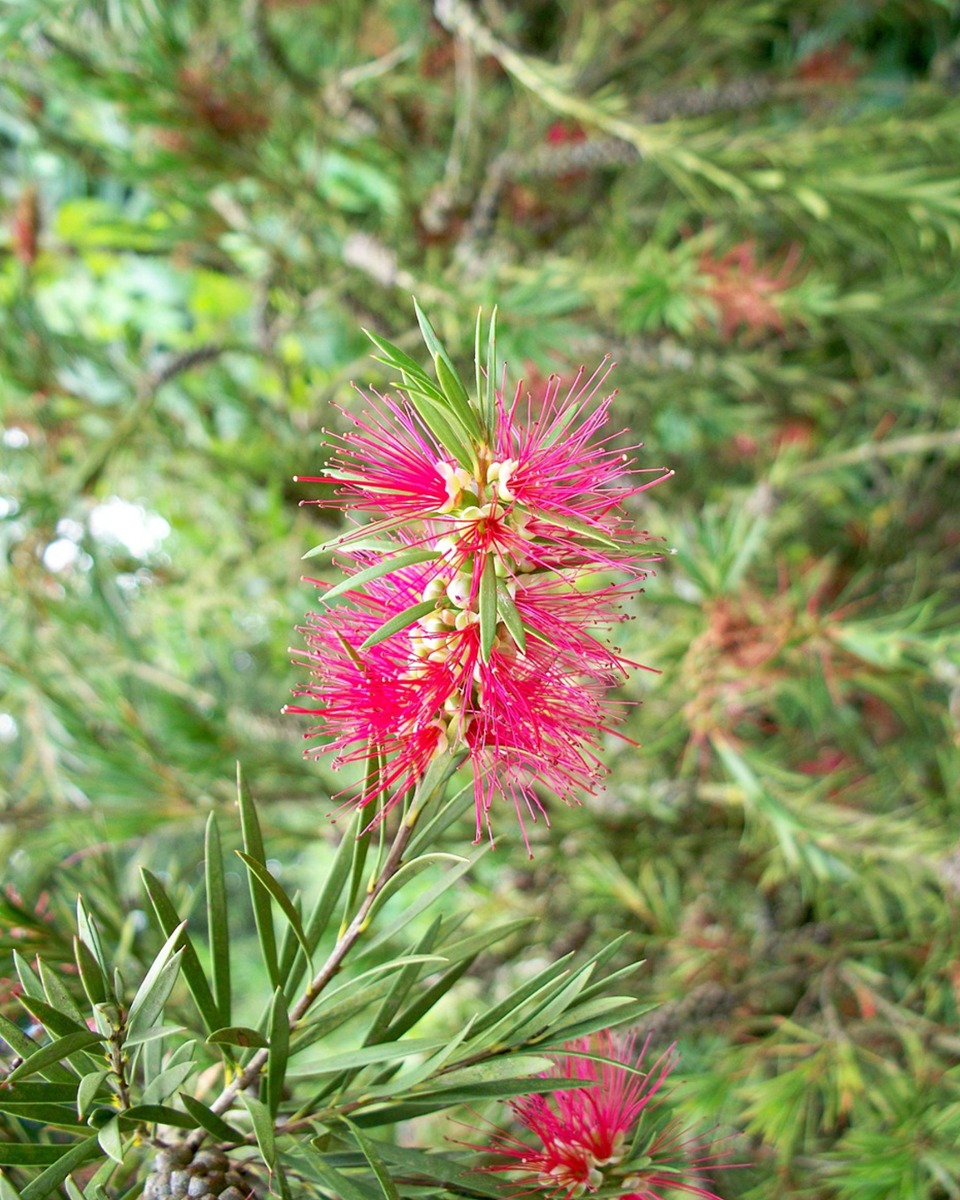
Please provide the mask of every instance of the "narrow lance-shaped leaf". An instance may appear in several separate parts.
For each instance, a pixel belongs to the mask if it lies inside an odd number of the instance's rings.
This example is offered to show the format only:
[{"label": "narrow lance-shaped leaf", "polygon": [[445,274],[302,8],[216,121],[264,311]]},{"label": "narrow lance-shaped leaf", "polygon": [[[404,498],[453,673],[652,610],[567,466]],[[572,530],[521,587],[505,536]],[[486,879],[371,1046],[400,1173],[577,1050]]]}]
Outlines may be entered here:
[{"label": "narrow lance-shaped leaf", "polygon": [[[251,898],[262,956],[272,985],[276,987],[280,985],[276,938],[273,922],[270,892],[254,871],[250,870],[248,876]],[[240,763],[237,763],[237,793],[245,852],[249,859],[255,861],[266,869],[266,854],[255,806],[243,783]]]},{"label": "narrow lance-shaped leaf", "polygon": [[230,1143],[242,1144],[245,1139],[245,1135],[218,1115],[214,1113],[204,1104],[187,1093],[181,1092],[179,1097],[184,1107],[191,1116],[195,1118],[198,1124],[219,1141]]},{"label": "narrow lance-shaped leaf", "polygon": [[60,1063],[75,1053],[102,1042],[103,1038],[99,1034],[88,1031],[84,1031],[69,1034],[50,1043],[35,1051],[22,1061],[6,1078],[9,1083],[41,1071],[50,1066]]},{"label": "narrow lance-shaped leaf", "polygon": [[269,1050],[265,1090],[267,1107],[272,1118],[276,1118],[282,1098],[283,1088],[289,1057],[290,1028],[289,1023],[289,1014],[283,991],[278,988],[274,994],[271,1010],[270,1023]]},{"label": "narrow lance-shaped leaf", "polygon": [[86,943],[78,937],[74,937],[74,955],[82,985],[89,1001],[94,1006],[102,1003],[107,999],[108,993],[107,981],[99,962]]},{"label": "narrow lance-shaped leaf", "polygon": [[445,396],[451,408],[456,414],[459,421],[475,440],[481,436],[480,424],[476,414],[470,405],[467,392],[458,374],[449,365],[444,357],[436,355],[434,360],[438,378]]},{"label": "narrow lance-shaped leaf", "polygon": [[355,1125],[346,1118],[341,1118],[348,1127],[354,1139],[370,1166],[380,1186],[385,1200],[400,1200],[400,1193],[388,1170],[387,1166],[377,1151],[373,1142],[367,1139]]},{"label": "narrow lance-shaped leaf", "polygon": [[42,1024],[49,1033],[60,1036],[82,1031],[87,1028],[84,1021],[78,1022],[63,1014],[52,1006],[32,995],[24,993],[18,998],[21,1005],[38,1021]]},{"label": "narrow lance-shaped leaf", "polygon": [[496,585],[497,607],[498,613],[520,652],[524,653],[526,649],[526,637],[522,619],[516,606],[505,584],[498,580]]},{"label": "narrow lance-shaped leaf", "polygon": [[77,926],[79,938],[84,942],[96,959],[106,979],[108,969],[106,960],[96,924],[87,912],[82,897],[78,896],[77,905]]},{"label": "narrow lance-shaped leaf", "polygon": [[496,331],[497,309],[495,305],[491,314],[488,336],[486,362],[486,375],[482,394],[484,418],[491,440],[496,426],[496,374],[497,368],[496,345]]},{"label": "narrow lance-shaped leaf", "polygon": [[482,573],[479,588],[479,608],[481,643],[481,655],[484,662],[489,662],[496,634],[497,618],[497,593],[494,556],[492,552],[487,554]]},{"label": "narrow lance-shaped leaf", "polygon": [[[218,1010],[195,948],[187,936],[184,943],[181,970],[208,1030],[217,1029],[220,1024]],[[141,869],[142,878],[161,928],[167,934],[171,934],[182,922],[159,879],[146,869]]]},{"label": "narrow lance-shaped leaf", "polygon": [[335,597],[349,591],[357,590],[367,583],[401,568],[439,558],[439,553],[433,550],[410,549],[390,554],[380,562],[344,577],[341,581],[322,593],[320,600],[325,604]]},{"label": "narrow lance-shaped leaf", "polygon": [[131,1032],[140,1031],[151,1026],[157,1019],[172,990],[183,952],[175,952],[175,948],[181,939],[186,924],[185,920],[174,929],[155,958],[131,1003],[127,1018],[127,1025]]},{"label": "narrow lance-shaped leaf", "polygon": [[[310,964],[310,947],[305,935],[299,914],[285,891],[263,862],[259,861],[246,853],[238,851],[238,855],[267,892],[274,899],[292,928],[295,935]],[[277,986],[281,985],[278,978]]]},{"label": "narrow lance-shaped leaf", "polygon": [[85,1024],[85,1019],[75,1002],[58,977],[42,960],[37,960],[38,971],[48,1001],[53,1007],[79,1024]]},{"label": "narrow lance-shaped leaf", "polygon": [[21,1200],[42,1200],[46,1197],[54,1194],[69,1174],[90,1160],[100,1156],[100,1148],[96,1134],[72,1146],[54,1163],[24,1187],[21,1193]]},{"label": "narrow lance-shaped leaf", "polygon": [[111,1117],[99,1130],[97,1135],[99,1143],[104,1152],[118,1164],[122,1164],[124,1157],[124,1148],[120,1130],[119,1115]]},{"label": "narrow lance-shaped leaf", "polygon": [[213,990],[221,1024],[225,1026],[231,1023],[231,982],[230,943],[224,866],[220,836],[215,814],[211,813],[208,819],[205,834],[205,868],[207,923],[213,974]]},{"label": "narrow lance-shaped leaf", "polygon": [[491,424],[487,417],[483,379],[482,339],[483,325],[483,311],[481,307],[478,311],[475,327],[474,352],[476,399],[480,407],[481,422],[484,427],[485,437],[489,442],[491,430]]},{"label": "narrow lance-shaped leaf", "polygon": [[367,922],[371,921],[377,910],[404,887],[412,879],[431,866],[438,864],[461,864],[467,861],[462,856],[438,852],[423,855],[404,863],[390,879],[377,895],[367,914]]},{"label": "narrow lance-shaped leaf", "polygon": [[276,1163],[276,1144],[273,1118],[265,1105],[250,1095],[243,1093],[241,1098],[251,1118],[257,1143],[264,1160],[268,1167],[272,1169]]},{"label": "narrow lance-shaped leaf", "polygon": [[[414,984],[420,976],[423,968],[421,964],[412,963],[405,967],[398,975],[389,992],[377,1010],[364,1038],[364,1045],[369,1045],[384,1040],[383,1033],[390,1025]],[[412,949],[415,954],[429,954],[433,949],[443,923],[442,916],[438,915]]]},{"label": "narrow lance-shaped leaf", "polygon": [[378,360],[407,375],[414,380],[427,391],[432,390],[437,400],[441,399],[441,394],[420,365],[411,357],[398,347],[368,330],[362,330],[370,341],[380,350],[383,357],[374,356]]},{"label": "narrow lance-shaped leaf", "polygon": [[436,609],[436,602],[432,600],[426,600],[412,605],[383,624],[361,644],[360,650],[369,649],[423,617]]},{"label": "narrow lance-shaped leaf", "polygon": [[268,1044],[267,1039],[257,1030],[247,1026],[232,1026],[213,1031],[205,1040],[210,1044],[223,1044],[237,1046],[245,1049],[250,1048],[266,1048]]},{"label": "narrow lance-shaped leaf", "polygon": [[469,470],[476,468],[476,457],[469,430],[465,428],[455,412],[442,400],[438,400],[426,394],[404,376],[402,384],[411,403],[424,423],[437,440],[457,459],[461,466]]}]

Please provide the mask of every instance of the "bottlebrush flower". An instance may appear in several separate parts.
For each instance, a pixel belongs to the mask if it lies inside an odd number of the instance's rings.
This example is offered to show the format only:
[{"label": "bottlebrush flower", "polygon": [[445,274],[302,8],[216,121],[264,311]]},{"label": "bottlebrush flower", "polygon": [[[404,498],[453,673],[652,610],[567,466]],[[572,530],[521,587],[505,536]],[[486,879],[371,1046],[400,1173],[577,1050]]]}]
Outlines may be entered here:
[{"label": "bottlebrush flower", "polygon": [[582,368],[564,394],[558,376],[551,376],[537,413],[520,384],[510,404],[498,393],[492,443],[476,446],[473,464],[463,466],[416,417],[414,410],[378,394],[361,416],[350,417],[355,429],[330,438],[337,449],[330,468],[323,476],[298,476],[296,480],[334,486],[336,495],[304,503],[369,513],[375,521],[343,536],[337,543],[345,551],[358,536],[416,525],[418,539],[426,544],[443,539],[455,567],[492,551],[506,560],[531,561],[553,569],[574,561],[637,570],[658,556],[638,554],[638,547],[649,535],[637,533],[623,514],[622,503],[673,474],[665,468],[643,469],[633,474],[653,476],[638,483],[629,479],[633,462],[627,451],[613,447],[622,430],[600,436],[616,392],[598,398],[612,368],[605,362],[585,380]]},{"label": "bottlebrush flower", "polygon": [[[511,802],[521,822],[544,813],[537,788],[542,785],[570,803],[595,790],[604,773],[597,745],[618,715],[605,696],[636,664],[623,659],[604,638],[658,556],[648,552],[649,534],[634,534],[622,504],[668,476],[665,470],[631,473],[632,460],[605,431],[612,395],[601,396],[610,368],[606,363],[586,379],[582,370],[565,392],[553,377],[538,407],[519,390],[509,405],[494,387],[493,323],[485,370],[478,365],[478,395],[471,400],[425,318],[417,310],[426,342],[434,356],[439,387],[404,353],[374,337],[385,361],[401,373],[406,401],[379,396],[340,439],[327,473],[300,479],[334,487],[335,495],[311,502],[373,517],[318,549],[336,554],[346,575],[332,587],[319,582],[325,609],[308,617],[305,657],[315,679],[296,693],[304,701],[287,709],[319,719],[305,736],[327,740],[307,754],[334,753],[339,762],[368,762],[366,781],[352,799],[361,807],[376,800],[380,818],[420,779],[433,759],[450,751],[467,759],[473,767],[478,839],[499,796]],[[626,572],[627,581],[613,584],[602,575],[615,568]]]},{"label": "bottlebrush flower", "polygon": [[[595,743],[617,716],[605,699],[607,689],[624,678],[629,664],[584,627],[588,616],[598,623],[625,619],[614,607],[620,592],[615,586],[583,595],[567,582],[531,576],[529,586],[515,591],[515,606],[528,632],[522,652],[501,623],[488,661],[483,660],[479,619],[471,607],[471,576],[438,575],[434,567],[421,563],[368,582],[367,590],[344,593],[351,605],[308,615],[305,657],[316,679],[295,693],[318,703],[290,705],[287,711],[318,717],[318,722],[305,736],[329,739],[308,754],[335,753],[337,764],[381,759],[386,769],[369,775],[353,801],[362,807],[377,800],[381,814],[389,810],[423,773],[433,757],[448,750],[466,752],[473,767],[478,838],[490,825],[490,812],[498,796],[509,797],[523,828],[525,814],[535,819],[543,811],[534,786],[540,782],[569,803],[595,791],[604,774]],[[423,598],[431,599],[428,613],[364,650],[365,641]]]},{"label": "bottlebrush flower", "polygon": [[[649,1037],[636,1055],[634,1037],[620,1038],[605,1030],[592,1041],[583,1038],[565,1045],[566,1053],[544,1077],[551,1080],[569,1080],[579,1086],[524,1097],[510,1104],[514,1117],[527,1133],[524,1139],[498,1128],[487,1148],[504,1160],[482,1168],[487,1171],[515,1173],[518,1181],[517,1195],[542,1194],[560,1200],[600,1191],[627,1200],[664,1200],[664,1194],[680,1192],[710,1200],[721,1200],[697,1180],[710,1167],[730,1167],[718,1161],[724,1154],[714,1152],[691,1158],[684,1152],[693,1142],[674,1126],[659,1127],[642,1137],[642,1120],[662,1103],[660,1092],[678,1059],[672,1046],[646,1072],[641,1069],[648,1047]],[[586,1054],[602,1057],[602,1062]]]}]

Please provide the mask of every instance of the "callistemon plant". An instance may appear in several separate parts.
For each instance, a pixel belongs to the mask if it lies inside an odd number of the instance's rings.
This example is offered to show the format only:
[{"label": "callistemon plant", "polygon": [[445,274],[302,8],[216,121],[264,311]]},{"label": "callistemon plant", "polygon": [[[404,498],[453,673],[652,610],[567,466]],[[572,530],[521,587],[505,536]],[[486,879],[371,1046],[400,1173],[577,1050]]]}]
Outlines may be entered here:
[{"label": "callistemon plant", "polygon": [[666,468],[636,468],[631,454],[606,427],[614,394],[605,390],[612,365],[605,362],[589,376],[582,369],[567,386],[554,375],[539,398],[518,386],[511,397],[497,369],[494,314],[483,346],[481,318],[477,324],[475,391],[467,390],[428,320],[417,308],[420,327],[436,368],[437,383],[398,348],[370,334],[382,361],[397,372],[401,398],[369,397],[349,432],[334,436],[335,454],[323,475],[298,477],[331,490],[313,503],[369,517],[315,552],[335,551],[345,576],[332,586],[316,581],[325,609],[308,617],[306,655],[315,679],[297,694],[318,703],[291,705],[287,710],[320,718],[306,736],[325,740],[307,754],[336,753],[336,763],[365,761],[370,767],[355,802],[376,805],[376,821],[410,791],[439,756],[459,756],[472,764],[477,838],[490,828],[491,808],[499,795],[508,798],[520,820],[543,812],[540,785],[570,803],[594,791],[605,772],[596,748],[618,713],[606,697],[632,666],[605,639],[612,624],[627,618],[622,601],[638,590],[657,554],[649,535],[635,531],[623,503],[670,476]]},{"label": "callistemon plant", "polygon": [[[491,844],[482,836],[497,796],[509,797],[521,818],[540,813],[540,786],[572,801],[593,790],[601,774],[597,744],[613,720],[608,695],[630,666],[605,639],[656,557],[646,535],[635,535],[622,505],[668,473],[633,474],[630,455],[605,434],[607,367],[564,388],[553,379],[540,399],[496,388],[493,328],[470,396],[422,315],[439,383],[389,344],[375,339],[384,360],[398,372],[403,402],[380,397],[338,441],[322,502],[366,518],[330,544],[345,571],[307,627],[310,705],[328,749],[366,769],[338,847],[316,847],[325,867],[311,898],[288,890],[263,837],[256,802],[238,786],[240,856],[254,911],[242,934],[243,970],[236,970],[227,860],[216,811],[208,816],[204,848],[205,915],[194,905],[195,865],[142,872],[155,928],[114,919],[103,890],[93,891],[99,915],[78,902],[73,962],[60,972],[15,954],[24,1024],[1,1015],[0,1166],[15,1171],[10,1197],[43,1200],[66,1191],[72,1200],[141,1194],[148,1200],[235,1200],[242,1194],[408,1200],[421,1196],[510,1200],[520,1194],[657,1200],[671,1189],[705,1197],[706,1156],[688,1139],[650,1121],[673,1057],[662,1057],[645,1073],[630,1036],[619,1041],[609,1028],[636,1025],[650,1006],[622,983],[634,973],[619,938],[590,956],[531,961],[519,919],[470,918],[453,891]],[[498,1132],[481,1148],[445,1143],[417,1150],[421,1117],[453,1121],[497,1103],[509,1104],[518,1133]],[[58,964],[73,931],[54,929],[9,898],[0,905],[18,929],[48,936]],[[466,857],[436,848],[475,799],[479,845]],[[494,946],[500,958],[496,1001],[487,986],[460,994],[457,982]],[[475,785],[445,790],[464,763],[472,764]],[[259,970],[250,961],[251,923],[259,946]]]},{"label": "callistemon plant", "polygon": [[665,1194],[678,1192],[711,1200],[720,1198],[701,1183],[708,1169],[730,1169],[723,1150],[697,1154],[692,1140],[672,1122],[649,1124],[662,1098],[660,1093],[677,1060],[671,1047],[644,1071],[648,1042],[636,1053],[634,1036],[619,1037],[606,1029],[591,1039],[583,1038],[569,1043],[544,1079],[570,1083],[547,1094],[530,1094],[512,1102],[510,1106],[523,1137],[497,1128],[488,1146],[498,1158],[484,1170],[515,1174],[524,1182],[517,1194],[537,1194],[560,1200],[600,1191],[627,1200],[662,1200]]}]

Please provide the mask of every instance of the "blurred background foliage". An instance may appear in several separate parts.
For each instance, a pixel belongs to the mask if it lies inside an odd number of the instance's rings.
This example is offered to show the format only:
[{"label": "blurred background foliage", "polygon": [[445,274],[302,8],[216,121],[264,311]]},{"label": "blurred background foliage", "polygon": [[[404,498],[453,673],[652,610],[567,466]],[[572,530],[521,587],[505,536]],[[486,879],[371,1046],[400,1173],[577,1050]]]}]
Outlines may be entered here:
[{"label": "blurred background foliage", "polygon": [[[614,355],[620,421],[646,442],[641,461],[678,472],[637,506],[637,520],[678,550],[659,568],[622,639],[624,652],[659,669],[628,684],[630,744],[610,739],[607,793],[532,830],[536,857],[528,863],[508,812],[462,903],[477,926],[505,907],[538,920],[514,963],[492,959],[460,1000],[466,1008],[500,994],[516,972],[570,949],[596,950],[625,929],[657,1042],[680,1041],[687,1114],[731,1133],[737,1158],[755,1165],[716,1180],[728,1197],[960,1197],[960,753],[960,471],[957,323],[960,312],[960,6],[948,0],[485,0],[474,9],[459,0],[0,0],[0,402],[2,406],[0,716],[5,941],[61,959],[76,891],[147,960],[162,938],[144,922],[135,866],[145,864],[185,895],[197,884],[205,817],[234,803],[234,761],[242,762],[285,877],[309,879],[336,833],[328,820],[343,780],[299,758],[301,727],[278,711],[298,677],[287,650],[312,591],[298,581],[300,554],[335,530],[291,480],[324,462],[323,429],[360,401],[349,384],[386,386],[360,326],[415,349],[414,292],[466,367],[477,306],[499,303],[507,368],[535,394],[549,375]],[[447,835],[459,847],[473,835],[467,823]]]}]

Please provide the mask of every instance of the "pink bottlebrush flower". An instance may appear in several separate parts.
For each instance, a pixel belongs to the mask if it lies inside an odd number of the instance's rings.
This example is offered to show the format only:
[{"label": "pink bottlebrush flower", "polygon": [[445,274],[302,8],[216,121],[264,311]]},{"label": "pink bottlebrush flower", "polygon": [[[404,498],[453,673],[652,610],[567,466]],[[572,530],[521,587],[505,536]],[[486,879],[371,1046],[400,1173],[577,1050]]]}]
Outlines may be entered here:
[{"label": "pink bottlebrush flower", "polygon": [[520,384],[509,407],[498,393],[496,427],[491,446],[475,446],[475,465],[469,468],[457,462],[424,426],[411,407],[376,393],[361,416],[347,415],[355,430],[330,437],[337,450],[326,474],[296,479],[336,487],[334,496],[303,503],[370,513],[373,523],[343,535],[341,548],[348,552],[351,538],[405,526],[406,541],[432,545],[440,541],[455,570],[472,561],[477,572],[485,554],[492,551],[508,562],[530,563],[551,570],[585,563],[639,571],[659,556],[637,552],[649,535],[636,533],[622,512],[622,502],[668,478],[673,472],[661,467],[634,472],[653,477],[636,484],[630,478],[634,460],[613,445],[619,433],[601,435],[615,392],[596,401],[612,367],[605,362],[585,380],[582,368],[563,396],[559,377],[551,376],[537,414]]},{"label": "pink bottlebrush flower", "polygon": [[[511,1103],[513,1115],[533,1141],[497,1129],[488,1148],[503,1159],[482,1169],[493,1172],[512,1172],[518,1176],[517,1195],[544,1194],[554,1200],[566,1200],[603,1189],[605,1194],[616,1194],[623,1200],[664,1200],[665,1193],[680,1192],[710,1200],[721,1200],[696,1180],[710,1167],[730,1167],[717,1161],[724,1153],[710,1153],[690,1159],[684,1151],[693,1143],[674,1127],[666,1126],[643,1140],[638,1132],[646,1115],[660,1106],[662,1088],[678,1059],[672,1046],[646,1071],[641,1071],[649,1037],[636,1055],[634,1037],[620,1038],[606,1030],[592,1039],[580,1039],[565,1045],[566,1053],[544,1077],[551,1080],[569,1080],[579,1086],[524,1097]],[[602,1056],[601,1062],[587,1054]]]},{"label": "pink bottlebrush flower", "polygon": [[[354,800],[360,807],[377,800],[387,812],[439,752],[465,751],[474,769],[477,837],[490,828],[490,812],[498,797],[509,797],[523,827],[525,814],[536,820],[543,810],[535,788],[540,783],[570,804],[595,791],[605,772],[595,752],[597,739],[608,731],[617,714],[605,699],[606,690],[625,676],[627,664],[583,627],[586,615],[609,622],[623,617],[611,609],[618,589],[604,589],[594,598],[546,578],[516,592],[517,607],[530,631],[523,652],[501,625],[488,662],[482,661],[478,616],[470,609],[471,577],[437,575],[434,564],[419,564],[370,581],[366,592],[348,592],[345,597],[355,606],[332,608],[308,618],[306,659],[316,679],[296,693],[319,703],[290,705],[286,711],[316,716],[319,722],[304,735],[329,739],[308,754],[335,753],[338,763],[382,760],[383,771],[371,774]],[[365,640],[424,596],[434,598],[434,608],[418,620],[364,650]]]},{"label": "pink bottlebrush flower", "polygon": [[[326,474],[305,478],[334,489],[334,495],[309,502],[371,517],[318,550],[333,550],[345,562],[346,578],[323,598],[341,606],[309,617],[306,658],[315,679],[296,693],[305,701],[287,710],[318,718],[306,736],[326,740],[307,754],[334,752],[339,762],[368,763],[367,780],[352,800],[360,807],[377,800],[379,820],[422,776],[433,759],[450,751],[468,760],[473,768],[478,839],[500,797],[511,801],[521,823],[544,813],[537,788],[547,787],[569,804],[594,791],[605,772],[596,752],[617,714],[605,696],[634,667],[604,639],[615,622],[625,619],[620,602],[639,589],[652,561],[649,535],[632,531],[623,503],[672,474],[664,469],[635,472],[630,452],[615,448],[619,435],[605,432],[613,394],[603,395],[610,368],[606,361],[588,377],[582,369],[564,392],[556,375],[548,381],[538,405],[519,387],[511,404],[492,385],[496,356],[491,327],[485,370],[477,366],[479,395],[471,398],[422,313],[417,314],[437,370],[438,388],[407,354],[374,337],[383,359],[401,374],[407,395],[401,403],[377,394],[349,431],[333,439],[335,451]],[[611,570],[626,571],[628,582],[614,583],[596,575]]]}]

